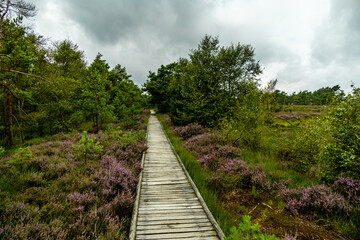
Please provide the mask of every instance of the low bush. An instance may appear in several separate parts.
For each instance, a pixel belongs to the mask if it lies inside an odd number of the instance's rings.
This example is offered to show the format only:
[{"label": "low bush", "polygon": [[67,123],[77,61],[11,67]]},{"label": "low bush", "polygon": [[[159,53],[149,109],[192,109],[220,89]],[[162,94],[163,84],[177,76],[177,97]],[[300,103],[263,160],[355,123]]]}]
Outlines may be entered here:
[{"label": "low bush", "polygon": [[360,103],[360,88],[354,88],[353,93],[348,95],[344,101],[330,111],[326,117],[326,119],[329,123],[330,127],[330,135],[333,141],[328,141],[325,146],[323,154],[321,156],[325,164],[326,168],[323,172],[322,178],[328,181],[332,181],[342,174],[353,178],[360,179]]},{"label": "low bush", "polygon": [[178,134],[183,140],[185,140],[194,136],[204,133],[206,130],[200,124],[194,123],[192,124],[188,124],[190,125],[176,127],[174,128],[174,132]]},{"label": "low bush", "polygon": [[251,224],[251,217],[247,215],[246,215],[242,217],[243,221],[244,222],[241,222],[237,228],[233,226],[230,230],[231,234],[230,233],[228,237],[225,237],[225,240],[277,240],[281,239],[273,235],[266,235],[261,233],[259,224]]}]

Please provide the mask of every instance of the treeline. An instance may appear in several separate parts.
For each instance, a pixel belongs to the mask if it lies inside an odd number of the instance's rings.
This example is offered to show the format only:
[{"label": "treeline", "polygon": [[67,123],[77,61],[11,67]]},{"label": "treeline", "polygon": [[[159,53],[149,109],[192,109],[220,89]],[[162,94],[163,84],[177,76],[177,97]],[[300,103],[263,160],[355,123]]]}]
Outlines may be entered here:
[{"label": "treeline", "polygon": [[229,132],[227,138],[255,147],[259,144],[256,132],[262,119],[262,115],[267,109],[271,110],[276,104],[276,97],[275,92],[276,80],[271,81],[265,88],[261,89],[258,77],[262,72],[259,62],[255,60],[254,48],[249,45],[233,44],[227,47],[220,46],[218,38],[206,35],[201,41],[197,49],[192,50],[188,59],[182,58],[178,61],[159,68],[157,72],[149,72],[148,81],[144,84],[144,88],[151,96],[150,102],[156,106],[160,112],[168,113],[175,124],[184,125],[191,123],[198,123],[206,127],[220,128]]},{"label": "treeline", "polygon": [[[276,141],[265,139],[273,135],[269,127],[274,120],[273,113],[279,109],[278,103],[284,101],[278,95],[289,96],[276,90],[277,80],[270,81],[264,88],[260,88],[258,76],[262,71],[259,62],[255,60],[254,49],[249,45],[233,44],[228,47],[220,47],[218,37],[204,36],[197,48],[191,51],[188,59],[182,58],[178,61],[159,68],[157,73],[151,71],[143,88],[151,95],[150,102],[156,106],[160,112],[168,113],[173,123],[177,125],[186,125],[192,123],[197,123],[216,130],[224,141],[231,145],[252,150],[267,149],[266,141],[272,142]],[[332,87],[322,88],[312,93],[307,91],[292,95],[295,104],[326,104],[332,102],[333,106],[328,113],[321,117],[314,123],[305,124],[301,129],[302,133],[286,142],[285,146],[278,147],[274,152],[279,151],[283,159],[295,161],[300,170],[320,167],[321,171],[318,175],[323,179],[332,180],[342,174],[350,177],[359,178],[359,170],[360,162],[358,141],[355,136],[359,133],[359,89],[353,87],[353,92],[345,96],[338,85]],[[323,144],[312,142],[320,139],[327,139]],[[320,136],[315,139],[309,136]],[[295,133],[300,130],[292,129]],[[301,148],[307,146],[306,150]]]},{"label": "treeline", "polygon": [[343,100],[345,96],[344,92],[339,85],[336,85],[332,87],[324,87],[312,92],[307,90],[298,92],[298,93],[294,92],[289,95],[285,91],[276,90],[275,93],[279,104],[286,105],[292,104],[293,105],[328,105],[337,98],[337,100]]},{"label": "treeline", "polygon": [[34,16],[36,12],[35,6],[23,1],[1,1],[1,8],[0,53],[1,51],[0,68],[1,88],[0,93],[0,145],[13,145],[24,142],[26,139],[44,136],[60,132],[68,132],[78,128],[87,122],[93,122],[93,130],[97,132],[104,123],[120,120],[124,121],[131,125],[137,120],[132,117],[140,111],[143,105],[142,91],[131,79],[125,68],[118,64],[112,69],[99,53],[90,65],[88,66],[85,60],[84,52],[80,50],[77,44],[68,39],[52,43],[51,47],[43,37],[32,32],[31,28],[23,27],[22,18]]}]

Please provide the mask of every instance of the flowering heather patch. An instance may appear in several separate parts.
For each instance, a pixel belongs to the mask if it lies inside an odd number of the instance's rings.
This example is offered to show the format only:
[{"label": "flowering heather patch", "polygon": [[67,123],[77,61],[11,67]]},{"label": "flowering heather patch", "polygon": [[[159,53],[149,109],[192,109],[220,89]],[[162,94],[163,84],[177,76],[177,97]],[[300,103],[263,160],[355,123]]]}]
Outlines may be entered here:
[{"label": "flowering heather patch", "polygon": [[239,159],[232,159],[223,164],[215,174],[211,181],[215,184],[219,190],[224,189],[233,190],[239,187],[246,188],[250,189],[253,185],[260,189],[267,190],[271,190],[272,188],[270,181],[266,179],[266,174],[258,167],[252,165],[248,165],[243,161]]},{"label": "flowering heather patch", "polygon": [[220,144],[220,142],[218,138],[218,134],[215,134],[206,133],[195,136],[194,136],[186,140],[184,147],[188,150],[192,152],[199,158],[203,155],[213,153]]},{"label": "flowering heather patch", "polygon": [[201,125],[196,123],[194,123],[184,126],[175,127],[174,130],[174,132],[178,134],[181,138],[185,140],[194,136],[204,133],[206,130]]},{"label": "flowering heather patch", "polygon": [[59,134],[52,137],[51,141],[20,149],[12,155],[0,160],[0,239],[125,239],[129,227],[131,214],[136,192],[137,177],[141,167],[141,160],[142,152],[146,150],[144,131],[134,130],[130,131],[118,128],[109,131],[88,135],[103,147],[97,158],[91,158],[85,163],[79,160],[74,150],[73,146],[78,144],[83,135],[78,133],[74,134]]},{"label": "flowering heather patch", "polygon": [[350,202],[342,195],[330,187],[325,185],[316,185],[314,186],[305,188],[301,187],[297,189],[285,189],[281,191],[281,196],[286,203],[286,208],[293,214],[300,217],[307,219],[311,219],[319,215],[332,216],[346,215],[349,216],[356,211],[354,203]]},{"label": "flowering heather patch", "polygon": [[354,178],[340,176],[331,186],[334,190],[340,193],[351,203],[358,207],[358,211],[360,212],[360,184],[359,180],[353,179]]}]

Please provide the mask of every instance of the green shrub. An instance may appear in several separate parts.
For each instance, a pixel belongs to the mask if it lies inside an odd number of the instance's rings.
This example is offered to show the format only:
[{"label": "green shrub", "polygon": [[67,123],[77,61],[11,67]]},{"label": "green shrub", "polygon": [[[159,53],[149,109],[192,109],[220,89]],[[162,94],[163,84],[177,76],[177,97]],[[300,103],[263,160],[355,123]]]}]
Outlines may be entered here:
[{"label": "green shrub", "polygon": [[80,159],[84,159],[85,163],[86,162],[90,155],[100,153],[103,147],[104,146],[101,146],[99,142],[95,142],[95,138],[91,138],[88,136],[86,130],[85,132],[84,130],[83,135],[79,142],[81,144],[77,145],[73,145],[74,151]]},{"label": "green shrub", "polygon": [[280,239],[273,235],[270,236],[268,235],[261,234],[260,227],[258,224],[251,225],[251,217],[247,215],[246,215],[242,217],[243,221],[243,222],[239,224],[238,228],[234,227],[233,226],[230,230],[231,234],[227,237],[225,237],[225,240],[239,240],[243,239],[250,240],[275,240]]},{"label": "green shrub", "polygon": [[137,131],[128,131],[124,132],[121,136],[120,135],[118,139],[120,142],[120,146],[123,148],[125,148],[131,144],[135,142],[140,141],[146,138],[146,134],[144,131],[140,130]]},{"label": "green shrub", "polygon": [[332,141],[329,141],[325,146],[322,156],[323,159],[326,164],[326,168],[323,172],[323,179],[332,181],[341,173],[349,177],[360,179],[360,88],[353,88],[353,94],[348,95],[345,100],[341,102],[338,106],[330,111],[327,116],[327,120],[330,124],[330,130]]},{"label": "green shrub", "polygon": [[30,162],[35,159],[35,158],[32,153],[29,149],[31,147],[26,147],[24,148],[20,147],[15,154],[14,154],[12,159],[8,161],[7,160],[7,164],[14,166],[20,171],[28,171],[31,166]]},{"label": "green shrub", "polygon": [[233,115],[230,119],[223,119],[219,127],[222,138],[230,145],[247,147],[251,149],[258,149],[262,145],[261,132],[261,127],[264,121],[263,110],[261,104],[259,100],[261,94],[258,90],[255,85],[248,85],[248,92],[243,96],[237,100],[236,106],[236,110]]},{"label": "green shrub", "polygon": [[319,118],[310,119],[295,129],[293,133],[280,136],[277,144],[275,148],[278,156],[281,160],[291,162],[293,167],[300,172],[307,172],[313,167],[321,164],[320,154],[324,149],[326,142],[330,141],[329,130],[327,121],[323,119]]},{"label": "green shrub", "polygon": [[0,157],[4,155],[5,151],[5,148],[1,146],[0,147]]}]

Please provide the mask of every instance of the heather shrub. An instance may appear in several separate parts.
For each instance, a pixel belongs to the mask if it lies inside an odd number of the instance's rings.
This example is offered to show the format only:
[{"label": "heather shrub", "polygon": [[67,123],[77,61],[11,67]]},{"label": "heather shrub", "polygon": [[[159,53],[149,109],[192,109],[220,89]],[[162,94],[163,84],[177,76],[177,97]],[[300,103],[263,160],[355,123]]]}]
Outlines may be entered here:
[{"label": "heather shrub", "polygon": [[220,159],[218,155],[216,152],[212,152],[212,153],[202,155],[199,159],[200,163],[206,168],[211,170],[214,171],[217,169],[218,169],[222,162],[224,162],[224,159]]},{"label": "heather shrub", "polygon": [[195,123],[191,123],[191,124],[184,126],[175,127],[173,131],[184,140],[185,140],[194,136],[201,134],[205,132],[205,129],[199,124]]},{"label": "heather shrub", "polygon": [[[51,142],[45,142],[25,148],[21,148],[13,154],[0,160],[0,239],[125,239],[129,225],[136,192],[137,176],[141,168],[141,160],[142,152],[146,150],[145,139],[145,132],[136,130],[113,129],[105,133],[101,131],[97,134],[59,134],[51,138]],[[76,161],[80,158],[87,158],[86,162]],[[126,143],[122,145],[117,143]]]},{"label": "heather shrub", "polygon": [[281,196],[286,204],[286,208],[293,214],[302,218],[311,219],[315,218],[320,215],[328,217],[339,215],[339,216],[344,215],[350,216],[355,210],[351,203],[342,195],[334,191],[329,186],[323,185],[317,185],[310,187],[302,187],[295,189],[285,189],[281,191]]},{"label": "heather shrub", "polygon": [[332,184],[331,183],[331,188],[335,191],[343,195],[349,202],[358,207],[358,211],[360,212],[360,184],[359,180],[348,177],[339,176],[336,181]]},{"label": "heather shrub", "polygon": [[212,170],[212,171],[216,171],[217,169],[228,161],[234,158],[239,156],[239,151],[237,148],[226,145],[225,146],[219,145],[211,145],[207,147],[205,145],[203,151],[204,152],[208,152],[203,154],[199,157],[199,159],[200,163],[206,168]]},{"label": "heather shrub", "polygon": [[202,156],[202,155],[209,154],[215,150],[222,142],[218,139],[218,134],[212,133],[205,133],[190,138],[186,140],[185,144],[184,142],[184,147],[188,150],[194,153],[198,158]]},{"label": "heather shrub", "polygon": [[269,180],[267,180],[266,174],[262,171],[260,167],[250,165],[248,166],[244,161],[237,159],[229,160],[223,164],[210,180],[213,186],[220,191],[230,191],[239,188],[245,188],[250,189],[254,186],[262,190],[271,190],[272,188],[271,184]]}]

